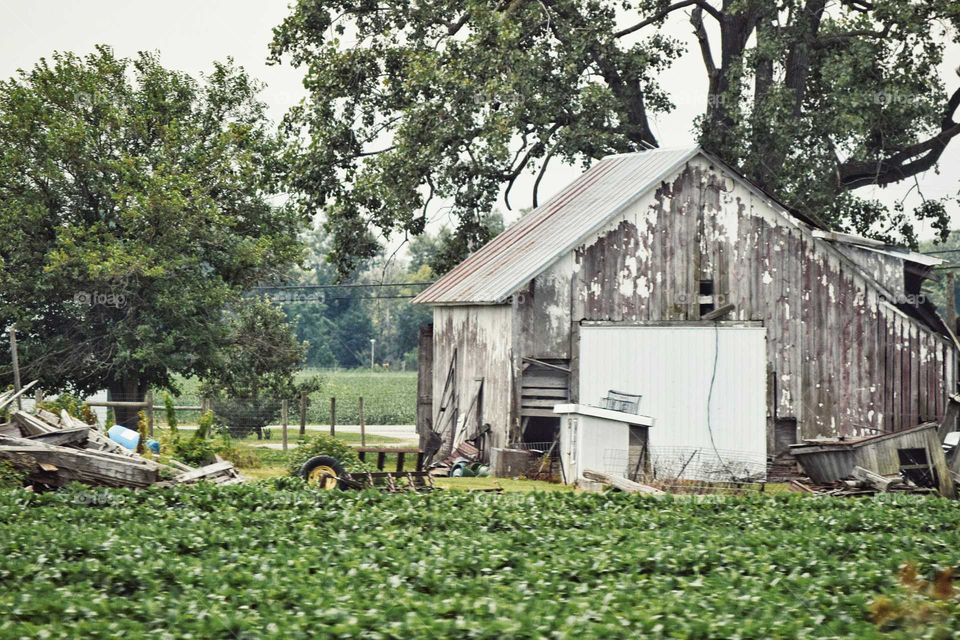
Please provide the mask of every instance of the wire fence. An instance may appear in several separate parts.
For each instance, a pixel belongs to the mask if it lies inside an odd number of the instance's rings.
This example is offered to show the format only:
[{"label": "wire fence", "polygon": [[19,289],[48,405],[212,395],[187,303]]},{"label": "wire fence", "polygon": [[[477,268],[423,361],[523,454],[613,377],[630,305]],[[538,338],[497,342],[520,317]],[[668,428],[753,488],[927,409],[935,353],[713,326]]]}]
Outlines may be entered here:
[{"label": "wire fence", "polygon": [[[174,419],[178,429],[196,429],[204,413],[211,412],[216,428],[225,428],[235,438],[279,439],[282,426],[286,424],[289,438],[296,439],[300,433],[311,434],[320,432],[344,435],[344,428],[355,434],[359,427],[389,425],[396,428],[401,439],[410,437],[415,419],[402,423],[400,418],[416,418],[403,411],[397,412],[384,405],[383,397],[376,394],[371,398],[350,394],[346,398],[329,396],[316,392],[285,399],[273,397],[241,398],[201,398],[188,396],[184,399],[148,394],[145,398],[138,395],[111,394],[110,398],[104,393],[82,399],[71,396],[47,396],[41,398],[41,406],[57,414],[63,408],[74,415],[91,415],[101,427],[109,427],[117,423],[122,412],[131,411],[141,414],[148,431],[169,430]],[[373,443],[391,439],[382,434],[369,438]],[[35,403],[34,398],[29,398],[24,407],[32,411]],[[125,408],[111,405],[130,405]]]}]

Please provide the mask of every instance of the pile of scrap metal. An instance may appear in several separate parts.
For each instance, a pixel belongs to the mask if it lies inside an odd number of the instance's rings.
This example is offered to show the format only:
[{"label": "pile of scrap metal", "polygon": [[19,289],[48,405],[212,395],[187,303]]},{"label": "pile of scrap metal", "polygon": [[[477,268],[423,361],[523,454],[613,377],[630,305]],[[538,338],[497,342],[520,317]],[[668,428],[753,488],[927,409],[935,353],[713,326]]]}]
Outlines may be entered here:
[{"label": "pile of scrap metal", "polygon": [[[221,484],[232,484],[244,481],[232,464],[224,460],[197,469],[172,460],[167,465],[139,455],[115,442],[96,428],[72,417],[64,410],[58,416],[40,409],[32,413],[21,410],[13,411],[10,422],[0,424],[0,458],[26,474],[26,480],[35,488],[58,488],[70,482],[77,482],[94,486],[140,488],[153,485],[194,483],[203,480]],[[0,412],[4,411],[20,394],[0,394]]]},{"label": "pile of scrap metal", "polygon": [[790,486],[795,490],[823,495],[844,496],[868,495],[880,492],[938,493],[945,497],[956,497],[955,480],[959,479],[955,465],[960,464],[960,454],[955,446],[947,452],[941,439],[942,425],[930,422],[902,431],[866,437],[858,437],[808,440],[790,447],[790,454],[796,458],[810,479],[810,483],[792,479]]},{"label": "pile of scrap metal", "polygon": [[435,476],[464,477],[484,477],[489,475],[489,466],[480,461],[480,451],[473,443],[463,441],[442,459],[429,465],[430,475]]}]

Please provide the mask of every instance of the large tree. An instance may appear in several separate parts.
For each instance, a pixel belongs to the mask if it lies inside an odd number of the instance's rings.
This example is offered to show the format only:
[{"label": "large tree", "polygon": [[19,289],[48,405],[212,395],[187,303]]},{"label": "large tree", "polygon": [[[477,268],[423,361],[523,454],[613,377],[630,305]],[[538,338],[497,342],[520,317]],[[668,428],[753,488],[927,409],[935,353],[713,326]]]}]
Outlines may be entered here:
[{"label": "large tree", "polygon": [[534,173],[533,204],[546,166],[558,161],[586,164],[604,155],[658,146],[650,120],[673,107],[659,80],[685,48],[661,29],[667,20],[688,19],[705,73],[689,81],[705,83],[708,96],[698,123],[701,142],[788,204],[839,227],[884,238],[914,242],[913,222],[928,217],[941,232],[947,223],[942,203],[930,201],[909,213],[856,197],[855,189],[907,180],[935,166],[947,144],[960,133],[956,115],[960,97],[957,78],[938,74],[946,41],[957,39],[960,10],[953,0],[593,0],[456,0],[299,0],[288,18],[275,30],[271,56],[304,68],[309,97],[287,115],[286,132],[303,143],[292,182],[305,209],[323,208],[333,237],[332,256],[343,270],[377,250],[378,234],[421,234],[433,199],[448,203],[466,248],[483,242],[482,213],[491,209],[502,189],[509,205],[511,186],[525,171]]},{"label": "large tree", "polygon": [[[238,301],[242,291],[287,269],[302,253],[297,236],[305,219],[293,210],[273,204],[279,173],[279,145],[257,97],[259,86],[232,63],[218,64],[200,80],[163,67],[152,53],[121,60],[108,47],[99,47],[85,58],[59,53],[0,85],[0,324],[16,323],[25,378],[40,378],[45,389],[87,392],[106,387],[115,400],[141,399],[149,385],[171,387],[173,374],[204,375],[229,336],[226,307]],[[132,423],[130,412],[118,411],[118,422]]]}]

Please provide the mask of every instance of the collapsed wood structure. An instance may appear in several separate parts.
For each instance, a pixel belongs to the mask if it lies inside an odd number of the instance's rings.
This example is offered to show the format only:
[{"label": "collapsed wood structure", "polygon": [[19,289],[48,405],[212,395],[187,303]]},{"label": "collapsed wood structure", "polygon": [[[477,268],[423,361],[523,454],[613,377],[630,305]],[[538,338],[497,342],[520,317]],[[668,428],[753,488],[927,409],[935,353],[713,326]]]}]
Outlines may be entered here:
[{"label": "collapsed wood structure", "polygon": [[[9,423],[0,424],[0,460],[5,460],[26,474],[29,483],[54,488],[61,487],[70,482],[77,482],[93,486],[142,488],[163,483],[174,484],[191,484],[202,480],[222,484],[234,484],[244,481],[232,463],[223,460],[197,469],[172,460],[169,465],[143,457],[113,441],[96,428],[72,417],[64,410],[59,416],[40,409],[33,413],[18,409],[13,413]],[[8,394],[0,399],[0,411],[6,408],[19,394]]]},{"label": "collapsed wood structure", "polygon": [[[493,447],[551,438],[559,422],[551,407],[564,403],[597,404],[600,381],[607,381],[612,356],[631,345],[639,333],[619,332],[609,343],[610,353],[590,358],[589,370],[584,368],[583,338],[593,324],[642,330],[648,327],[744,327],[764,333],[755,349],[765,370],[761,380],[749,379],[751,412],[760,393],[765,450],[770,456],[808,438],[841,436],[862,437],[899,431],[943,418],[947,396],[957,385],[957,340],[920,289],[939,260],[872,240],[833,232],[819,221],[786,208],[708,152],[696,148],[654,150],[606,157],[543,205],[529,213],[413,300],[433,307],[433,325],[422,333],[418,422],[421,434],[440,433],[447,449],[463,438],[480,436]],[[734,417],[717,422],[705,382],[717,364],[710,333],[702,333],[706,345],[693,384],[674,380],[706,407],[684,418],[702,432],[719,437],[740,425]],[[649,390],[630,386],[640,370],[668,379],[673,367],[671,354],[655,353],[621,362],[623,386],[606,385],[649,397]],[[651,439],[676,429],[642,406],[658,423]]]},{"label": "collapsed wood structure", "polygon": [[815,484],[822,485],[833,484],[846,479],[855,478],[886,491],[894,481],[907,480],[914,486],[934,489],[944,496],[953,497],[955,493],[954,481],[938,433],[939,423],[932,422],[902,431],[859,438],[815,439],[791,446],[791,452]]}]

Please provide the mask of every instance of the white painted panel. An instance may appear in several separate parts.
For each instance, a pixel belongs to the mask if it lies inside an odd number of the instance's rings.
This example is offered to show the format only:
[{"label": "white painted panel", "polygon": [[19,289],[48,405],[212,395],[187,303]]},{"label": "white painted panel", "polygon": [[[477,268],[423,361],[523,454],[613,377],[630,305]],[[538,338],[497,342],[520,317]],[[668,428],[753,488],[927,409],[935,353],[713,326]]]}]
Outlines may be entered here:
[{"label": "white painted panel", "polygon": [[630,471],[628,455],[629,439],[629,423],[584,414],[577,412],[563,414],[561,421],[560,443],[561,459],[564,466],[564,479],[569,484],[582,479],[584,469],[627,477]]},{"label": "white painted panel", "polygon": [[682,472],[684,478],[726,480],[764,472],[766,461],[766,378],[765,329],[758,327],[708,325],[689,326],[588,325],[581,327],[579,389],[580,403],[597,405],[610,389],[641,394],[640,413],[653,417],[655,422],[649,433],[651,459],[658,477],[674,477]]}]

